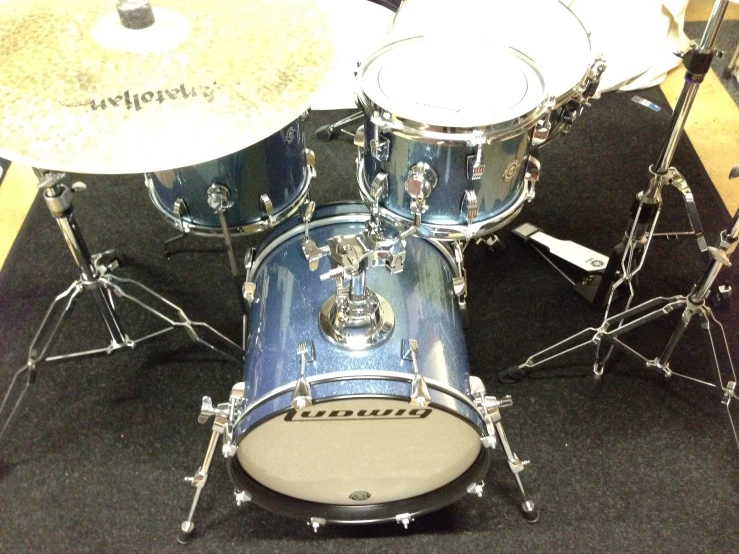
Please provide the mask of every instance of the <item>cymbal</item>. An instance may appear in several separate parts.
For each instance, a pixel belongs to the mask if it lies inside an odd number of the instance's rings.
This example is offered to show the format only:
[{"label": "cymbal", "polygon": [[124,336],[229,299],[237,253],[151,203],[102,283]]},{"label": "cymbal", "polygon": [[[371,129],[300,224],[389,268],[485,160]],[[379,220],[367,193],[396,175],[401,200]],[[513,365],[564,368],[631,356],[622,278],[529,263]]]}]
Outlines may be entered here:
[{"label": "cymbal", "polygon": [[249,146],[280,130],[309,108],[312,96],[333,66],[333,45],[325,39],[328,27],[327,19],[314,0],[153,0],[154,24],[146,29],[130,30],[121,25],[114,0],[1,0],[0,9],[0,156],[40,168],[81,173],[110,174],[139,173],[187,166],[221,157]]}]

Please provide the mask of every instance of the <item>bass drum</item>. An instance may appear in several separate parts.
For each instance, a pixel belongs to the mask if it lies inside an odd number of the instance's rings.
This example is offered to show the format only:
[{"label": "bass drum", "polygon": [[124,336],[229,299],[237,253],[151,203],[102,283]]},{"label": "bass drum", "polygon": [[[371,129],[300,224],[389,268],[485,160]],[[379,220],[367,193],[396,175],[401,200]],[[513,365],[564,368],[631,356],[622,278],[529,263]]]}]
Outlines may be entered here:
[{"label": "bass drum", "polygon": [[[461,316],[451,282],[458,274],[452,255],[442,243],[415,238],[408,239],[404,272],[394,275],[380,268],[369,271],[369,286],[390,303],[395,317],[395,327],[388,341],[362,351],[346,350],[324,338],[319,328],[319,312],[324,301],[335,292],[335,286],[310,270],[301,248],[305,225],[294,219],[281,227],[263,243],[247,276],[256,293],[251,304],[244,374],[246,408],[234,424],[231,442],[236,452],[228,462],[230,475],[238,490],[245,491],[253,502],[276,513],[305,520],[351,524],[406,520],[455,502],[487,473],[490,452],[481,439],[487,436],[486,426],[470,395],[470,377]],[[360,233],[370,216],[360,204],[337,204],[318,209],[310,225],[310,237],[321,244],[334,235]],[[291,407],[291,399],[301,374],[300,344],[310,345],[304,371],[313,403],[298,412]],[[431,404],[422,407],[409,403],[415,365],[430,389]],[[417,340],[416,364],[402,355],[403,340]]]},{"label": "bass drum", "polygon": [[205,236],[223,236],[218,213],[210,198],[212,187],[226,196],[229,206],[224,212],[229,232],[233,234],[250,234],[264,231],[296,213],[307,197],[311,180],[315,175],[313,152],[305,148],[303,123],[301,117],[284,128],[263,140],[242,150],[215,160],[192,166],[146,174],[145,181],[153,204],[169,223],[182,232]]},{"label": "bass drum", "polygon": [[[471,37],[482,37],[519,50],[532,59],[544,77],[548,93],[556,99],[551,119],[552,127],[547,142],[559,134],[567,131],[588,100],[596,91],[600,75],[605,68],[603,60],[594,57],[588,32],[577,16],[565,5],[557,0],[454,0],[404,0],[396,14],[389,40],[397,40],[418,36],[442,36],[449,40],[456,36]],[[478,53],[484,59],[484,53]]]}]

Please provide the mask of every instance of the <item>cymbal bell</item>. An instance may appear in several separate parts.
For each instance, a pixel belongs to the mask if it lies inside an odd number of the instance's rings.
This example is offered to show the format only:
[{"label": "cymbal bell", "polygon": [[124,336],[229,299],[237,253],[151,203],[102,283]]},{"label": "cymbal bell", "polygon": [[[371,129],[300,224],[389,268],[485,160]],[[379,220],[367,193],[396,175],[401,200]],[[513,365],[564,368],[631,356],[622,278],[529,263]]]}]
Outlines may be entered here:
[{"label": "cymbal bell", "polygon": [[3,0],[0,6],[0,156],[40,168],[81,173],[119,174],[148,172],[187,166],[221,157],[255,143],[281,129],[309,108],[312,96],[333,64],[333,46],[325,38],[328,22],[314,0],[153,0],[154,25],[134,31],[121,25],[114,0]]}]

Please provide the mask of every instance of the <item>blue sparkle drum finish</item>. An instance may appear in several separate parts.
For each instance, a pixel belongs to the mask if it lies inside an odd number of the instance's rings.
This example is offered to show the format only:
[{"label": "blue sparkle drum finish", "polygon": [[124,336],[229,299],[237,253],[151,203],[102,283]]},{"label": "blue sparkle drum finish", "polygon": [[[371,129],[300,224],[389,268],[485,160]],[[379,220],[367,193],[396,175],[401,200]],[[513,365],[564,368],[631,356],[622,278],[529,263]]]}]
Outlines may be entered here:
[{"label": "blue sparkle drum finish", "polygon": [[[443,240],[458,240],[489,234],[512,221],[530,196],[526,177],[533,132],[550,107],[542,77],[533,61],[516,49],[483,43],[478,46],[487,50],[484,57],[471,56],[467,46],[426,37],[417,37],[390,44],[372,55],[360,68],[358,103],[364,114],[364,145],[358,161],[358,181],[364,201],[371,205],[373,185],[380,176],[387,179],[378,199],[382,218],[395,227],[406,228],[413,222],[412,201],[405,187],[411,168],[424,162],[432,169],[438,181],[428,195],[418,235]],[[427,76],[415,75],[421,59],[435,60],[434,73]],[[476,82],[486,75],[489,82]]]},{"label": "blue sparkle drum finish", "polygon": [[[242,150],[215,160],[187,167],[147,174],[146,183],[152,202],[159,212],[178,230],[206,236],[222,236],[219,216],[208,203],[207,189],[213,184],[224,185],[228,189],[231,206],[224,212],[230,233],[252,234],[270,228],[295,213],[306,199],[314,169],[306,158],[313,155],[306,152],[302,119],[300,118],[267,138]],[[272,205],[271,218],[262,195],[267,195]]]},{"label": "blue sparkle drum finish", "polygon": [[[367,285],[390,303],[395,317],[395,327],[388,341],[363,351],[346,350],[324,339],[319,328],[319,311],[324,301],[336,291],[332,281],[322,281],[318,275],[330,268],[326,258],[317,272],[311,272],[300,247],[305,225],[293,219],[280,227],[263,243],[247,278],[257,286],[249,317],[244,377],[247,408],[235,424],[233,438],[239,449],[227,465],[237,488],[247,491],[255,503],[286,516],[308,519],[315,517],[336,523],[367,523],[394,519],[400,514],[422,514],[449,504],[465,494],[468,486],[486,474],[490,449],[483,448],[480,439],[486,435],[485,424],[469,397],[469,370],[462,320],[451,283],[457,272],[452,256],[442,243],[416,238],[409,239],[403,273],[392,275],[381,267],[369,271]],[[320,245],[334,235],[359,233],[370,216],[361,204],[328,205],[318,209],[310,225],[310,237]],[[429,386],[432,403],[423,409],[409,403],[413,364],[400,356],[402,339],[418,340],[417,367]],[[296,346],[311,340],[315,347],[315,362],[306,364],[305,375],[310,384],[313,405],[297,412],[289,404],[302,368]]]}]

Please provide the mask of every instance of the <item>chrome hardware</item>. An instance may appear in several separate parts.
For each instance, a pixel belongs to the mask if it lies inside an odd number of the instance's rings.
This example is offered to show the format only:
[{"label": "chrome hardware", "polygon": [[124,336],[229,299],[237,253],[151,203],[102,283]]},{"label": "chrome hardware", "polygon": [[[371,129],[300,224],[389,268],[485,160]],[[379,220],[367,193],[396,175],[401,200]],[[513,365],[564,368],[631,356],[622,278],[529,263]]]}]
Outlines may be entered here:
[{"label": "chrome hardware", "polygon": [[267,194],[261,195],[259,200],[260,206],[262,213],[267,216],[269,227],[274,226],[274,208],[273,204],[271,200]]},{"label": "chrome hardware", "polygon": [[245,491],[234,491],[234,497],[236,505],[239,507],[246,503],[251,502],[251,496]]},{"label": "chrome hardware", "polygon": [[408,529],[410,522],[414,521],[414,520],[413,516],[409,513],[404,513],[396,516],[396,522],[403,525],[405,529]]},{"label": "chrome hardware", "polygon": [[387,195],[388,191],[388,175],[383,172],[378,172],[378,173],[373,180],[370,186],[370,194],[372,199],[377,203],[381,200]]},{"label": "chrome hardware", "polygon": [[429,391],[428,387],[423,377],[418,370],[417,359],[417,355],[419,350],[419,346],[417,341],[413,339],[403,339],[401,342],[401,359],[412,362],[414,374],[413,380],[411,386],[410,403],[421,408],[429,406],[432,400]]},{"label": "chrome hardware", "polygon": [[331,279],[336,280],[336,293],[323,304],[319,314],[319,325],[324,336],[330,341],[342,347],[352,350],[361,350],[388,340],[394,326],[394,315],[389,303],[366,286],[367,269],[383,264],[392,274],[402,270],[405,257],[405,242],[401,239],[384,239],[377,221],[370,219],[362,232],[354,235],[338,235],[328,239],[326,246],[318,247],[314,241],[303,239],[303,252],[312,271],[317,269],[320,258],[328,256],[331,263],[330,271],[320,276],[322,280]]},{"label": "chrome hardware", "polygon": [[250,307],[253,302],[256,295],[256,284],[247,280],[242,287],[242,293],[245,300]]},{"label": "chrome hardware", "polygon": [[313,528],[314,533],[317,533],[320,527],[326,526],[327,521],[323,518],[311,517],[309,522],[306,523]]},{"label": "chrome hardware", "polygon": [[454,258],[457,269],[458,277],[454,277],[452,281],[453,291],[458,300],[458,301],[461,310],[466,308],[467,281],[466,274],[466,270],[464,266],[464,247],[462,243],[458,241],[452,243]]},{"label": "chrome hardware", "polygon": [[473,483],[467,487],[467,492],[470,494],[476,494],[480,499],[483,495],[485,484],[483,480],[479,483]]},{"label": "chrome hardware", "polygon": [[305,370],[306,364],[315,362],[316,357],[315,352],[315,347],[313,341],[307,341],[298,343],[297,351],[297,355],[300,361],[300,375],[298,379],[292,396],[291,405],[294,410],[299,411],[309,406],[312,406],[312,398],[309,384],[305,376]]},{"label": "chrome hardware", "polygon": [[548,139],[551,129],[550,113],[548,113],[538,120],[532,131],[531,146],[540,146]]},{"label": "chrome hardware", "polygon": [[246,278],[243,286],[242,287],[242,293],[245,300],[250,307],[256,297],[256,283],[251,281],[251,271],[253,264],[255,252],[255,248],[248,248],[245,254],[244,261],[244,266],[246,273]]},{"label": "chrome hardware", "polygon": [[465,215],[468,223],[471,223],[478,215],[479,204],[475,190],[466,190],[462,201],[461,210],[462,215]]},{"label": "chrome hardware", "polygon": [[415,214],[420,206],[421,212],[426,211],[425,200],[438,183],[438,177],[436,173],[430,165],[424,162],[419,162],[408,168],[408,175],[405,182],[405,189],[408,194],[416,203],[411,203],[411,212]]},{"label": "chrome hardware", "polygon": [[372,156],[379,161],[384,162],[389,159],[389,140],[382,138],[371,140],[370,145]]},{"label": "chrome hardware", "polygon": [[188,229],[187,226],[183,220],[183,218],[188,212],[187,206],[183,198],[177,198],[173,205],[173,212],[177,218],[177,228],[185,231]]},{"label": "chrome hardware", "polygon": [[483,153],[482,149],[483,145],[479,144],[477,147],[477,153],[467,156],[467,179],[475,181],[480,180],[484,173],[485,169],[485,165],[483,162]]},{"label": "chrome hardware", "polygon": [[229,208],[233,206],[233,203],[230,199],[230,191],[225,185],[214,183],[207,189],[207,202],[210,208],[214,210],[216,214],[225,212]]},{"label": "chrome hardware", "polygon": [[304,157],[308,174],[311,179],[315,178],[317,174],[316,167],[316,160],[315,153],[310,149],[305,148],[304,151]]},{"label": "chrome hardware", "polygon": [[354,136],[354,144],[360,149],[364,147],[365,141],[365,130],[363,125],[359,126]]},{"label": "chrome hardware", "polygon": [[[385,162],[389,159],[390,149],[390,142],[387,138],[380,136],[380,126],[376,124],[374,126],[374,135],[370,143],[370,152],[375,159],[381,162]],[[375,121],[379,119],[379,115],[376,111],[372,119]]]},{"label": "chrome hardware", "polygon": [[728,381],[726,385],[723,389],[723,393],[722,404],[728,407],[731,400],[739,398],[737,395],[736,390],[737,386],[736,382],[732,381]]},{"label": "chrome hardware", "polygon": [[540,177],[541,165],[537,158],[531,155],[528,155],[526,161],[526,166],[525,179],[530,182],[533,183],[537,183]]}]

